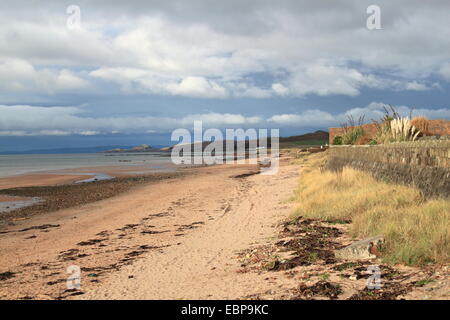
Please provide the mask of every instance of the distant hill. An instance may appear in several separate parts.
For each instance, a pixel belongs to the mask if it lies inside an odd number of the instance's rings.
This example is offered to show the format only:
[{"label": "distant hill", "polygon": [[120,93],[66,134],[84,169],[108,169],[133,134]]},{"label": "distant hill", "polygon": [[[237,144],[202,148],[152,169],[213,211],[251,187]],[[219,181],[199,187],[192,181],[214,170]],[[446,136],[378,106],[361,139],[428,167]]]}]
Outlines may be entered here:
[{"label": "distant hill", "polygon": [[115,148],[107,150],[99,151],[102,153],[133,153],[146,152],[165,151],[158,148],[154,148],[149,145],[145,144],[141,144],[143,145],[133,147],[121,148]]},{"label": "distant hill", "polygon": [[296,136],[284,137],[280,137],[280,142],[297,142],[316,141],[321,141],[327,143],[328,143],[329,139],[329,133],[325,131],[319,130],[313,133],[309,133],[301,135]]},{"label": "distant hill", "polygon": [[[329,133],[325,131],[319,130],[313,133],[309,133],[301,135],[296,136],[284,137],[279,137],[280,147],[301,146],[318,146],[327,144],[329,140]],[[201,142],[191,143],[191,150],[194,151],[194,145],[202,144],[201,150],[203,150],[212,142],[208,141]],[[159,150],[169,151],[173,149],[173,146],[169,147],[162,148]],[[250,144],[249,140],[245,140],[245,149],[249,149],[248,148]],[[225,151],[227,140],[222,141],[223,147]],[[270,144],[271,140],[269,138],[267,142],[267,147],[270,148]],[[236,151],[237,145],[237,141],[234,141],[234,148]],[[229,141],[229,143],[233,144],[233,141]]]}]

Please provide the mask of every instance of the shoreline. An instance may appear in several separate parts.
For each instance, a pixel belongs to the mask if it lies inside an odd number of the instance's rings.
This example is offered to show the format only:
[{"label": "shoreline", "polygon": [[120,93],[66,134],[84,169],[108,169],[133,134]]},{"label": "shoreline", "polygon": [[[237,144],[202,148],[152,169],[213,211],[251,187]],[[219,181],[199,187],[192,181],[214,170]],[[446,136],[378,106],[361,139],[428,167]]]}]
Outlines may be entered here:
[{"label": "shoreline", "polygon": [[135,175],[115,177],[110,179],[79,183],[72,178],[67,178],[70,183],[50,185],[37,185],[5,189],[0,190],[0,196],[6,199],[13,199],[18,197],[17,202],[29,201],[32,199],[40,199],[27,206],[23,206],[13,211],[0,212],[0,231],[7,226],[15,225],[15,221],[20,221],[35,216],[49,213],[60,210],[84,205],[111,198],[125,192],[130,191],[139,186],[155,183],[162,180],[180,177],[188,173],[179,171],[175,173],[160,173],[156,172],[143,175]]},{"label": "shoreline", "polygon": [[[16,214],[20,220],[32,213],[41,213],[96,201],[113,196],[121,192],[120,184],[140,184],[149,181],[159,179],[186,168],[164,163],[156,165],[117,165],[86,167],[81,167],[66,169],[37,171],[10,176],[0,177],[0,230],[5,224],[5,220],[11,222]],[[84,192],[84,185],[109,180],[118,187],[117,191],[109,191],[103,196],[99,195],[93,198],[87,198],[85,202],[81,199],[74,201],[69,194],[61,194],[63,189],[68,189],[71,193]],[[95,191],[101,187],[90,186],[86,189],[94,190],[97,194],[103,190]],[[58,207],[51,204],[56,201],[61,203]],[[107,183],[105,188],[109,189],[110,183]],[[54,198],[53,193],[60,195]]]},{"label": "shoreline", "polygon": [[172,172],[177,170],[177,166],[170,163],[157,163],[153,164],[128,164],[114,165],[84,166],[64,169],[44,170],[40,170],[8,176],[4,176],[0,177],[0,190],[13,188],[24,187],[39,186],[56,185],[73,183],[77,181],[81,181],[89,178],[93,178],[97,175],[101,175],[113,177],[117,177],[149,174],[156,172]]}]

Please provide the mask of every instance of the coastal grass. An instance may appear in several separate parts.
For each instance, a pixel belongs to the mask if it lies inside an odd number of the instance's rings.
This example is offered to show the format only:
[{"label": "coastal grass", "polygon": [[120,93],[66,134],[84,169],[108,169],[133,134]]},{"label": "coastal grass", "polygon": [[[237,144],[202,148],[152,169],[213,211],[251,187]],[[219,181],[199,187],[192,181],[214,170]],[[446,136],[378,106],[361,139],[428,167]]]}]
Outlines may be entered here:
[{"label": "coastal grass", "polygon": [[356,238],[364,238],[381,234],[385,237],[385,245],[383,249],[383,260],[392,263],[403,263],[409,265],[423,265],[429,263],[449,263],[450,243],[450,201],[442,199],[425,199],[418,189],[405,186],[378,181],[366,173],[346,167],[339,174],[319,169],[325,161],[325,155],[315,155],[306,161],[309,165],[302,169],[299,187],[296,191],[294,199],[297,204],[293,217],[301,216],[329,221],[351,221],[349,232]]},{"label": "coastal grass", "polygon": [[326,144],[329,142],[326,140],[304,140],[302,141],[294,141],[284,142],[280,142],[280,147],[281,149],[288,148],[298,148],[302,147],[321,146]]}]

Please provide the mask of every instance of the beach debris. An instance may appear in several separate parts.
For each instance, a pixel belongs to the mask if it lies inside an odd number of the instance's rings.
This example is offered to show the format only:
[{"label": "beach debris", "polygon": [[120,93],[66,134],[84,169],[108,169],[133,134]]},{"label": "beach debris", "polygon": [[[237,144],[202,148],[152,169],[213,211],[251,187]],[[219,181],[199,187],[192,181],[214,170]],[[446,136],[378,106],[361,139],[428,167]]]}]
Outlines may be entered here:
[{"label": "beach debris", "polygon": [[52,286],[59,283],[65,282],[68,280],[64,279],[58,279],[54,281],[51,281],[47,282],[47,285]]},{"label": "beach debris", "polygon": [[109,240],[107,239],[91,239],[89,240],[80,242],[76,245],[82,246],[86,246],[91,245],[102,242],[106,240]]},{"label": "beach debris", "polygon": [[292,299],[301,299],[305,298],[307,299],[319,296],[326,297],[330,299],[337,299],[340,294],[342,294],[342,290],[339,284],[336,284],[323,280],[318,282],[313,285],[309,286],[303,283],[299,285],[298,290],[298,295]]},{"label": "beach debris", "polygon": [[45,225],[35,226],[34,226],[27,228],[16,231],[19,232],[23,232],[31,230],[44,230],[46,229],[60,227],[60,225],[58,224],[43,224]]},{"label": "beach debris", "polygon": [[150,218],[151,220],[151,218],[162,217],[168,216],[170,214],[167,212],[160,212],[162,213],[151,214],[146,218]]},{"label": "beach debris", "polygon": [[127,224],[123,227],[115,230],[121,231],[132,230],[139,226],[139,224]]},{"label": "beach debris", "polygon": [[71,296],[75,296],[82,295],[85,293],[79,290],[74,288],[75,289],[68,289],[64,290],[63,294],[55,298],[57,300],[61,300]]},{"label": "beach debris", "polygon": [[177,229],[178,232],[181,232],[189,229],[193,229],[198,228],[198,225],[203,225],[204,223],[205,222],[197,221],[199,222],[194,222],[190,224],[184,225],[180,225]]},{"label": "beach debris", "polygon": [[312,219],[300,219],[293,221],[289,221],[283,224],[283,229],[280,235],[291,237],[289,240],[282,240],[276,243],[280,250],[289,252],[288,258],[284,259],[276,269],[279,270],[286,270],[301,266],[311,265],[320,261],[325,264],[330,264],[336,262],[332,249],[339,247],[339,244],[331,240],[339,237],[342,233],[337,228],[326,226],[322,226],[320,222]]},{"label": "beach debris", "polygon": [[148,230],[145,230],[141,231],[141,234],[157,234],[169,232],[168,230],[160,231]]},{"label": "beach debris", "polygon": [[263,266],[264,269],[268,270],[272,270],[276,269],[279,265],[280,262],[279,261],[275,259],[275,260],[270,261]]},{"label": "beach debris", "polygon": [[384,237],[381,235],[355,242],[348,246],[341,249],[335,251],[336,258],[346,260],[368,260],[377,258],[379,255],[379,251],[384,241]]},{"label": "beach debris", "polygon": [[96,236],[108,236],[112,234],[112,232],[107,230],[103,230],[105,231],[102,231],[96,234]]},{"label": "beach debris", "polygon": [[413,289],[414,285],[413,283],[405,283],[389,281],[390,282],[384,281],[382,288],[378,289],[369,289],[366,287],[362,290],[348,298],[348,300],[395,300],[399,296],[407,293]]},{"label": "beach debris", "polygon": [[0,273],[0,281],[2,281],[10,279],[14,277],[15,277],[15,273],[13,272],[2,272],[4,273]]},{"label": "beach debris", "polygon": [[245,173],[234,176],[231,178],[242,179],[240,178],[245,178],[250,176],[255,175],[260,173],[260,171],[251,171],[246,173]]},{"label": "beach debris", "polygon": [[244,269],[240,272],[251,270],[251,265],[259,264],[262,269],[272,271],[290,270],[299,266],[308,266],[316,264],[321,265],[329,265],[337,262],[334,254],[334,250],[342,246],[333,240],[339,237],[342,233],[339,229],[329,226],[323,226],[319,220],[298,218],[299,219],[286,222],[282,224],[282,229],[280,233],[281,239],[272,245],[266,246],[261,246],[252,250],[248,250],[241,253],[241,265]]}]

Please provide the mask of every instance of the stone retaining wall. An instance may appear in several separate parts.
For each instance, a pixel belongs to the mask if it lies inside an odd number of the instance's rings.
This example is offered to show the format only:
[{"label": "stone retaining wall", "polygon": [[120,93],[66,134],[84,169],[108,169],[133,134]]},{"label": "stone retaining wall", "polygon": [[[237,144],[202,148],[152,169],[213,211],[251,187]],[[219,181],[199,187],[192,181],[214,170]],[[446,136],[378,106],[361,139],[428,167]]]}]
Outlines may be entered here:
[{"label": "stone retaining wall", "polygon": [[417,187],[428,197],[432,197],[436,196],[450,198],[450,140],[433,140],[429,141],[422,141],[398,143],[386,145],[362,146],[331,146],[329,150],[329,158],[327,164],[327,169],[336,171],[341,169],[345,166],[349,166],[369,173],[378,179]]}]

